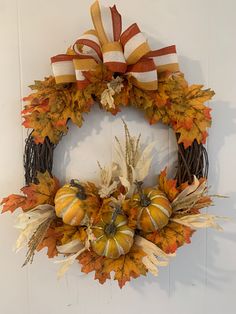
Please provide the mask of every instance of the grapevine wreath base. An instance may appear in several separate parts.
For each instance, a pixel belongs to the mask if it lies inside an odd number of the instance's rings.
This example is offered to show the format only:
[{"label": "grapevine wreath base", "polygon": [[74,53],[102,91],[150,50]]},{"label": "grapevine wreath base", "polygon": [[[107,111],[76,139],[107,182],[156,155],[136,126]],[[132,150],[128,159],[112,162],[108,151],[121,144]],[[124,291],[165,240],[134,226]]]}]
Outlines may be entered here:
[{"label": "grapevine wreath base", "polygon": [[[81,270],[85,273],[95,271],[95,279],[102,283],[111,278],[111,273],[121,287],[132,278],[136,278],[149,272],[158,275],[158,266],[166,266],[178,248],[189,242],[195,229],[210,227],[220,229],[216,216],[199,212],[212,204],[207,185],[208,159],[204,145],[211,122],[210,109],[203,104],[212,98],[214,92],[208,89],[203,91],[201,84],[189,86],[179,68],[175,46],[168,47],[152,51],[136,23],[122,33],[121,16],[115,6],[111,8],[102,7],[97,0],[91,8],[94,29],[86,32],[65,53],[51,58],[54,77],[50,76],[43,81],[36,81],[31,88],[34,92],[24,99],[26,104],[22,113],[25,127],[32,130],[26,141],[24,160],[26,186],[21,189],[22,195],[12,194],[2,200],[3,212],[21,209],[21,213],[17,217],[16,227],[21,231],[16,243],[16,250],[28,246],[24,265],[32,262],[35,252],[45,247],[49,258],[59,255],[64,255],[64,259],[57,262],[61,264],[57,275],[62,276],[74,261],[78,261],[82,266]],[[140,137],[132,137],[124,121],[125,141],[115,138],[115,158],[110,166],[100,166],[100,183],[81,182],[77,177],[62,186],[52,173],[54,149],[62,137],[67,133],[69,119],[81,128],[84,114],[97,104],[104,110],[114,115],[121,110],[122,106],[133,106],[143,111],[150,124],[161,122],[171,127],[175,133],[178,146],[178,159],[176,177],[168,179],[166,169],[160,173],[155,186],[149,187],[145,186],[145,179],[149,172],[154,144],[142,145]]]}]

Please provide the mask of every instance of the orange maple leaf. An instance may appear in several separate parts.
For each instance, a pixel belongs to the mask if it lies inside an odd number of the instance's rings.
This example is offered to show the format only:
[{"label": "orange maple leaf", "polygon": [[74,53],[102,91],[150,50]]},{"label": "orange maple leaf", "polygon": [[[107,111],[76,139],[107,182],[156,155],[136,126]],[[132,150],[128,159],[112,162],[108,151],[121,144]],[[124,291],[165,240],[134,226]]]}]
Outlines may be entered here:
[{"label": "orange maple leaf", "polygon": [[211,125],[211,117],[210,113],[211,109],[207,107],[204,103],[211,99],[215,93],[209,89],[203,90],[203,85],[195,85],[189,86],[182,73],[176,75],[168,75],[160,76],[158,88],[158,94],[154,103],[148,102],[150,103],[145,102],[145,107],[143,107],[151,124],[161,121],[166,124],[172,127],[177,134],[179,134],[179,138],[178,143],[183,143],[185,148],[189,147],[195,139],[199,143],[205,143],[207,135],[207,130]]},{"label": "orange maple leaf", "polygon": [[13,194],[5,198],[4,197],[0,204],[1,205],[3,205],[2,213],[9,211],[12,213],[18,208],[24,208],[25,200],[26,202],[26,197],[24,196]]},{"label": "orange maple leaf", "polygon": [[142,275],[146,277],[147,270],[145,266],[142,261],[143,257],[146,256],[146,252],[145,254],[141,249],[134,245],[131,249],[128,254],[120,256],[118,259],[114,260],[105,261],[105,269],[109,272],[115,271],[114,272],[115,274],[114,279],[118,281],[119,287],[121,288],[128,282],[133,278],[135,279]]},{"label": "orange maple leaf", "polygon": [[52,258],[58,254],[57,248],[58,242],[62,237],[62,233],[59,232],[52,227],[50,227],[47,231],[47,232],[44,238],[40,244],[38,245],[37,250],[38,251],[42,250],[45,247],[47,247],[47,254],[49,258]]},{"label": "orange maple leaf", "polygon": [[108,279],[110,279],[110,273],[104,270],[104,262],[106,258],[101,256],[98,256],[95,252],[91,251],[87,251],[83,253],[78,257],[79,264],[80,263],[82,266],[81,271],[87,274],[93,271],[95,271],[95,279],[96,279],[102,284]]},{"label": "orange maple leaf", "polygon": [[176,185],[177,185],[177,180],[169,179],[167,177],[167,168],[166,168],[160,173],[159,178],[159,186],[160,190],[161,190],[165,193],[169,200],[169,201],[173,201],[179,193],[179,192]]},{"label": "orange maple leaf", "polygon": [[10,211],[13,212],[18,208],[20,208],[24,211],[27,211],[39,205],[46,204],[54,205],[54,197],[56,193],[59,188],[59,182],[56,177],[52,177],[47,171],[43,173],[38,172],[37,176],[38,184],[32,183],[28,186],[23,187],[21,190],[26,196],[13,194],[7,197],[2,200],[1,205],[3,205],[3,209],[2,212]]},{"label": "orange maple leaf", "polygon": [[191,241],[190,239],[194,231],[190,228],[174,222],[170,222],[169,224],[159,231],[156,231],[152,233],[144,235],[146,239],[154,243],[155,244],[166,253],[168,254],[170,253],[174,253],[178,248],[186,243],[190,243]]},{"label": "orange maple leaf", "polygon": [[[33,134],[36,143],[43,143],[45,138],[48,137],[52,143],[58,143],[62,135],[67,133],[67,121],[73,116],[74,119],[74,110],[72,110],[73,101],[72,100],[72,96],[74,92],[74,86],[60,84],[56,84],[55,80],[52,76],[42,81],[35,81],[34,85],[30,86],[34,92],[23,100],[27,102],[22,112],[24,120],[23,124],[26,128],[30,128],[34,129]],[[82,116],[80,120],[80,126],[82,123]]]},{"label": "orange maple leaf", "polygon": [[95,279],[98,279],[102,285],[107,279],[111,279],[110,273],[114,271],[114,280],[117,280],[120,288],[121,288],[129,281],[133,278],[137,278],[141,275],[145,276],[147,272],[146,268],[142,262],[143,257],[146,255],[141,249],[134,245],[133,246],[128,254],[120,256],[118,259],[111,259],[99,256],[92,251],[86,251],[77,258],[82,266],[81,271],[87,273],[95,271]]}]

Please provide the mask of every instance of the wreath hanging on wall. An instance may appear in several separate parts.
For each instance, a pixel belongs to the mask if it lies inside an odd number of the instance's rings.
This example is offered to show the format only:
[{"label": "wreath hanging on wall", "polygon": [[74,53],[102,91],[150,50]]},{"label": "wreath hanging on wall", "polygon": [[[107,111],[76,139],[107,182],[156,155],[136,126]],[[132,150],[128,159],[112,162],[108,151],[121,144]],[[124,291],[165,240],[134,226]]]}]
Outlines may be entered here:
[{"label": "wreath hanging on wall", "polygon": [[[158,275],[158,266],[166,266],[178,248],[189,242],[195,229],[210,227],[220,229],[216,216],[199,212],[212,204],[212,199],[208,192],[207,181],[208,163],[207,152],[204,145],[211,122],[210,108],[204,105],[215,93],[209,89],[204,90],[202,85],[193,85],[189,86],[179,68],[175,46],[152,51],[136,23],[123,32],[121,16],[115,6],[111,8],[102,7],[97,0],[91,7],[91,13],[94,29],[86,32],[63,54],[51,57],[53,75],[30,86],[34,92],[24,99],[26,103],[23,112],[23,126],[32,130],[26,141],[24,159],[25,176],[26,186],[21,189],[22,195],[12,194],[2,200],[3,212],[22,210],[18,215],[16,227],[21,230],[15,246],[17,251],[25,246],[29,247],[24,265],[32,262],[35,252],[45,247],[49,258],[60,255],[65,257],[58,261],[61,265],[57,275],[61,277],[74,261],[78,261],[82,266],[81,270],[85,273],[95,271],[95,278],[102,284],[114,274],[113,278],[118,281],[120,288],[132,278],[136,278],[149,272]],[[158,176],[156,185],[152,187],[145,187],[145,179],[149,172],[152,159],[153,142],[146,146],[142,145],[140,136],[135,137],[130,134],[128,127],[124,121],[125,141],[115,138],[116,157],[110,166],[100,167],[100,184],[96,185],[90,182],[82,182],[76,177],[62,187],[52,173],[54,149],[61,139],[67,133],[69,119],[81,128],[84,116],[97,102],[103,110],[115,115],[120,111],[123,106],[133,106],[143,111],[150,124],[161,122],[171,127],[175,133],[178,146],[178,164],[175,178],[168,179],[166,169]]]}]

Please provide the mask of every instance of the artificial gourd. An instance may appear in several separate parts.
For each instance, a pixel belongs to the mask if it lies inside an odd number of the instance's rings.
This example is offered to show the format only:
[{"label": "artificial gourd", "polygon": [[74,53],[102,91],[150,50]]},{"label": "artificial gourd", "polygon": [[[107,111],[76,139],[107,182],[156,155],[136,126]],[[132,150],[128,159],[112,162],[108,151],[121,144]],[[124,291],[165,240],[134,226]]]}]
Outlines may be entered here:
[{"label": "artificial gourd", "polygon": [[170,216],[171,216],[172,212],[171,204],[166,196],[163,192],[156,188],[148,188],[142,189],[141,186],[138,186],[138,192],[133,198],[133,206],[138,209],[137,228],[145,232],[152,232],[161,229],[168,224]]},{"label": "artificial gourd", "polygon": [[95,240],[92,241],[92,248],[94,252],[101,256],[106,256],[104,257],[115,259],[129,252],[133,244],[134,231],[127,225],[127,219],[125,215],[119,213],[113,212],[106,212],[101,215],[99,222],[92,228],[93,234],[95,236]]},{"label": "artificial gourd", "polygon": [[94,209],[98,209],[100,205],[98,196],[87,186],[82,184],[77,180],[71,180],[70,184],[65,185],[57,191],[55,198],[55,207],[56,215],[62,219],[64,223],[69,225],[76,226],[85,224],[88,220],[89,216],[89,212],[90,212]]}]

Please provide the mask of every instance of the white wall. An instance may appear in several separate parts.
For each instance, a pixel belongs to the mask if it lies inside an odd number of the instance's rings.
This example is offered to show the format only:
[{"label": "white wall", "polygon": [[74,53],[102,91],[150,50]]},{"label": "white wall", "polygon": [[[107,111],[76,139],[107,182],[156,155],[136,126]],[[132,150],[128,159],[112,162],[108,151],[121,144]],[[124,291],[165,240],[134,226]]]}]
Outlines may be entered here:
[{"label": "white wall", "polygon": [[[92,280],[93,275],[80,274],[79,265],[74,265],[64,279],[56,281],[56,266],[42,252],[36,256],[34,264],[24,269],[20,267],[24,259],[24,252],[15,255],[11,250],[17,235],[13,228],[14,216],[7,214],[0,217],[0,314],[47,314],[51,313],[64,314],[117,313],[132,314],[151,313],[200,314],[235,314],[236,268],[236,228],[235,221],[224,223],[225,233],[218,233],[214,231],[200,231],[193,236],[192,245],[181,248],[169,267],[161,270],[159,278],[149,277],[135,280],[121,291],[114,282],[109,282],[102,286]],[[117,0],[116,3],[123,17],[125,27],[135,20],[148,35],[155,49],[173,43],[177,45],[181,68],[190,82],[201,83],[213,88],[217,94],[211,103],[214,118],[208,143],[208,149],[211,167],[209,181],[213,192],[231,196],[228,200],[216,200],[216,205],[210,212],[235,218],[236,186],[235,182],[236,168],[235,160],[236,150],[236,78],[235,74],[236,28],[236,2],[232,0],[128,0]],[[89,7],[92,1],[78,0],[0,0],[0,32],[1,36],[0,65],[1,72],[0,97],[0,151],[0,198],[17,191],[23,186],[22,154],[25,134],[20,125],[21,98],[29,92],[27,87],[35,79],[40,79],[51,73],[49,58],[54,55],[63,52],[80,34],[91,26]],[[124,117],[135,134],[141,129],[143,134],[143,139],[157,139],[157,155],[153,168],[155,174],[167,164],[172,165],[175,148],[171,131],[162,126],[149,127],[138,112],[131,110],[126,110],[115,119],[95,109],[86,119],[84,126],[81,130],[74,127],[57,149],[55,159],[55,172],[62,180],[74,177],[96,179],[98,174],[96,161],[109,162],[112,156],[111,145],[114,134],[121,135],[122,131],[120,117]],[[113,4],[113,1],[103,0],[105,4]],[[150,178],[150,183],[155,180],[154,173]]]}]

